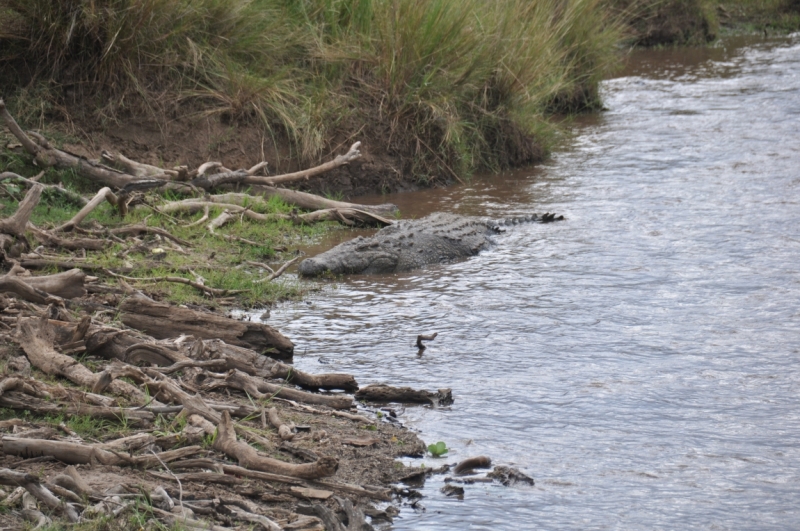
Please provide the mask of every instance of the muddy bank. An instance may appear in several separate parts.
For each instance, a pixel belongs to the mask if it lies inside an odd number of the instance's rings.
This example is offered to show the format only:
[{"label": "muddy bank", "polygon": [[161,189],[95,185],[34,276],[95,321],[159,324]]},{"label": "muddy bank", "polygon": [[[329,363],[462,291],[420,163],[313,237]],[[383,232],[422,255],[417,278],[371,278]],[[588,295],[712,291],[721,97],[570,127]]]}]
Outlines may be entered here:
[{"label": "muddy bank", "polygon": [[[232,123],[217,116],[207,117],[185,117],[167,121],[127,118],[123,122],[103,125],[87,118],[65,122],[56,120],[48,122],[47,129],[71,140],[63,144],[65,149],[90,159],[98,159],[103,150],[118,151],[135,160],[158,166],[170,167],[182,165],[196,167],[211,160],[223,161],[231,167],[249,168],[262,161],[268,161],[265,175],[273,175],[297,171],[312,164],[302,164],[298,155],[292,152],[290,141],[272,135],[257,123]],[[402,192],[419,188],[422,184],[408,169],[405,156],[387,154],[383,148],[386,139],[365,134],[338,142],[330,142],[331,150],[318,161],[328,160],[357,140],[362,142],[362,157],[347,166],[295,183],[297,189],[337,198],[347,198],[365,194]],[[445,184],[454,180],[453,175],[441,175],[440,183]]]}]

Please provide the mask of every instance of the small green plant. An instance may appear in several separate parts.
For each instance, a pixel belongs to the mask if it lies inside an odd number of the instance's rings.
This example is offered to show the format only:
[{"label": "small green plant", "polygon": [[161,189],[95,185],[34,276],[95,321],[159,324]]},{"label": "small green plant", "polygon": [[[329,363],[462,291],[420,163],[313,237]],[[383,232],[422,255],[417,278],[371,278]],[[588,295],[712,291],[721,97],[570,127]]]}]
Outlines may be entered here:
[{"label": "small green plant", "polygon": [[438,441],[437,443],[428,445],[427,448],[430,453],[435,457],[441,457],[446,454],[449,450],[446,445],[443,441]]}]

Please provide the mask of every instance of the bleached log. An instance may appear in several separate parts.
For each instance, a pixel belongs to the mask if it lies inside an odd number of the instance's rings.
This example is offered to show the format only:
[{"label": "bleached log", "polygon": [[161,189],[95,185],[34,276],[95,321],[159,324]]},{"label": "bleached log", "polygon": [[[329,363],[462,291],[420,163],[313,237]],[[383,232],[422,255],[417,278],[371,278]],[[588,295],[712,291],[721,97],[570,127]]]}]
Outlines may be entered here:
[{"label": "bleached log", "polygon": [[15,278],[36,289],[46,293],[52,295],[66,299],[69,299],[86,296],[86,291],[85,286],[86,274],[79,269],[73,269],[60,273],[49,275],[36,276],[24,275],[26,271],[22,268],[15,267],[5,276]]},{"label": "bleached log", "polygon": [[109,187],[104,187],[70,220],[52,230],[56,232],[71,231],[86,217],[103,202],[108,201],[111,205],[116,207],[120,210],[120,214],[124,216],[125,212],[124,201],[116,196]]}]

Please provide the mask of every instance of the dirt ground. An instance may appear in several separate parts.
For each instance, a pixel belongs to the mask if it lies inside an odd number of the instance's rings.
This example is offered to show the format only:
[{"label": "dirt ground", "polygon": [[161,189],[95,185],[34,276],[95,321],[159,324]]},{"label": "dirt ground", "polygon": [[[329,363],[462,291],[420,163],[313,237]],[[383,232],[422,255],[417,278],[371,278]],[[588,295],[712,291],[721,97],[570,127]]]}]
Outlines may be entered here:
[{"label": "dirt ground", "polygon": [[[286,142],[271,137],[257,124],[230,125],[216,117],[198,118],[185,118],[164,123],[148,120],[129,119],[122,123],[100,125],[92,121],[52,122],[47,127],[61,131],[70,137],[77,138],[80,142],[64,144],[64,149],[90,159],[97,159],[103,150],[118,151],[137,161],[163,167],[182,165],[196,167],[210,160],[217,160],[232,168],[247,168],[265,160],[269,162],[268,174],[285,173],[301,169],[297,156],[286,149]],[[296,184],[296,189],[343,199],[374,193],[393,193],[418,189],[420,185],[413,176],[403,173],[401,160],[385,153],[373,138],[354,138],[331,143],[335,147],[319,159],[323,161],[345,152],[353,141],[362,141],[362,157],[346,166]]]}]

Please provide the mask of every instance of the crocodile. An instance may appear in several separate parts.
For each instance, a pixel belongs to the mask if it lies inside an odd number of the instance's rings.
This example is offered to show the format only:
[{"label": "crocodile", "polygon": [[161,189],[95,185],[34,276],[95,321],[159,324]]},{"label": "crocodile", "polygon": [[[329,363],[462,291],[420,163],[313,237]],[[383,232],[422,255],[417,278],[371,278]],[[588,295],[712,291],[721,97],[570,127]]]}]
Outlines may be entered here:
[{"label": "crocodile", "polygon": [[565,218],[548,213],[541,216],[533,215],[495,220],[444,213],[436,213],[417,220],[403,220],[383,228],[370,238],[359,237],[341,244],[319,255],[304,260],[299,267],[299,275],[311,277],[327,274],[379,274],[408,271],[427,265],[469,257],[490,246],[493,242],[491,236],[504,231],[503,226],[525,222],[536,222],[547,223]]}]

